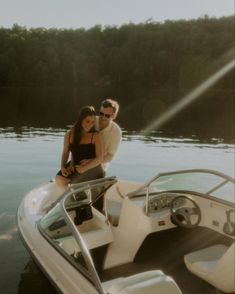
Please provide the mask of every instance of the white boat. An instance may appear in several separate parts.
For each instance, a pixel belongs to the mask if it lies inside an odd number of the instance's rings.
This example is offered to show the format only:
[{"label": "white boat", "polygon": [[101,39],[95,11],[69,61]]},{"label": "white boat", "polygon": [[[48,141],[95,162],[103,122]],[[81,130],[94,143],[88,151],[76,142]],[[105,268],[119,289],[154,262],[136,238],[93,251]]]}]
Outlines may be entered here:
[{"label": "white boat", "polygon": [[[186,293],[235,293],[235,271],[234,267],[235,255],[235,232],[234,179],[218,172],[202,170],[186,170],[159,174],[145,184],[118,180],[112,177],[71,185],[61,196],[54,183],[49,183],[36,188],[26,195],[19,207],[17,217],[19,231],[26,246],[35,260],[60,293],[79,293],[86,294],[99,293],[119,294]],[[97,202],[104,196],[104,207],[102,213],[95,208]]]}]

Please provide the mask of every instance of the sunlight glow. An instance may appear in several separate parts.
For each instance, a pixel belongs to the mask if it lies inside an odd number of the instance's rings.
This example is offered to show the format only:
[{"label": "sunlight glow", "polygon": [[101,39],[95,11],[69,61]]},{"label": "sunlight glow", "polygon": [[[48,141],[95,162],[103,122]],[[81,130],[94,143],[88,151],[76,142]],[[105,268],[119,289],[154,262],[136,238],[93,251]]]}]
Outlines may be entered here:
[{"label": "sunlight glow", "polygon": [[235,60],[233,57],[233,59],[205,81],[198,86],[192,91],[181,99],[181,100],[176,103],[158,118],[144,130],[144,134],[149,134],[152,130],[156,130],[165,123],[167,122],[196,99],[203,93],[212,86],[235,67]]}]

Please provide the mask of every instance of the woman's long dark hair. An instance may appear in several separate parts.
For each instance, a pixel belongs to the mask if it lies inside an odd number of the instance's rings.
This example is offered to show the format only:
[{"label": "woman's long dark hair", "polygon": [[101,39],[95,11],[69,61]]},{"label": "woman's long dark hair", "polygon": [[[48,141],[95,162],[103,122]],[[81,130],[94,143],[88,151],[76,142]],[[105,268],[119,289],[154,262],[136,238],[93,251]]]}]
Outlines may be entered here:
[{"label": "woman's long dark hair", "polygon": [[[81,109],[79,113],[78,118],[73,127],[72,128],[73,135],[72,144],[76,144],[75,145],[79,144],[80,140],[81,140],[82,132],[82,121],[88,116],[95,116],[96,114],[95,110],[93,106],[86,106],[82,108]],[[96,131],[94,127],[90,130],[90,132],[94,132]]]}]

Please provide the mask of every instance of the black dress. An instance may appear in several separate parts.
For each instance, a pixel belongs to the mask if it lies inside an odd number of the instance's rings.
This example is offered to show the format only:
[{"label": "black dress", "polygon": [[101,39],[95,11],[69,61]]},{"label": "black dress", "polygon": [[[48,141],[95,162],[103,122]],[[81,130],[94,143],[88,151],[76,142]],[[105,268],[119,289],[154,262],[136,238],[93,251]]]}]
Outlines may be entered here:
[{"label": "black dress", "polygon": [[90,143],[86,144],[79,144],[81,143],[76,144],[72,143],[69,147],[73,157],[74,163],[74,165],[79,165],[82,160],[87,159],[93,159],[96,157],[96,153],[95,144],[92,143],[94,133],[92,133],[91,139]]},{"label": "black dress", "polygon": [[[93,141],[94,132],[92,132],[91,140],[90,143],[84,144],[76,143],[78,144],[70,143],[70,144],[69,148],[71,152],[73,157],[74,165],[78,165],[80,164],[82,160],[89,159],[94,159],[96,156],[96,151],[95,144],[91,142]],[[105,174],[101,165],[99,165],[81,174],[80,174],[76,171],[65,178],[70,179],[71,184],[72,183],[76,183],[80,182],[87,181],[104,177]],[[63,176],[60,169],[60,171],[56,174],[62,176]],[[66,163],[66,167],[70,167],[70,162]]]}]

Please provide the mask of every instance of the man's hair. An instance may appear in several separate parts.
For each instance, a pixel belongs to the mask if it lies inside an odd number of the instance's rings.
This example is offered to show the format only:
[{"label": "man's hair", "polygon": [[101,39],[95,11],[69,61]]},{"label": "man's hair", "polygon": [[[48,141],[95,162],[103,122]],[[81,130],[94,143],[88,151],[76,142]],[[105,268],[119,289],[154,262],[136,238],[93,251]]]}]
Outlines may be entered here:
[{"label": "man's hair", "polygon": [[111,107],[113,109],[115,116],[116,116],[119,110],[119,105],[117,101],[110,98],[107,99],[103,101],[102,101],[101,105],[104,109],[105,108]]}]

